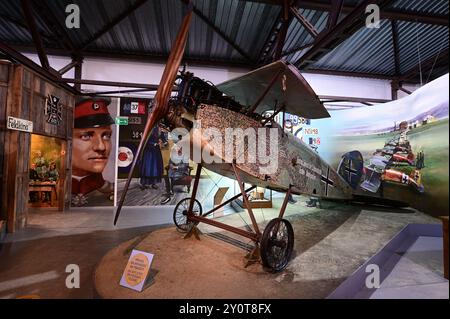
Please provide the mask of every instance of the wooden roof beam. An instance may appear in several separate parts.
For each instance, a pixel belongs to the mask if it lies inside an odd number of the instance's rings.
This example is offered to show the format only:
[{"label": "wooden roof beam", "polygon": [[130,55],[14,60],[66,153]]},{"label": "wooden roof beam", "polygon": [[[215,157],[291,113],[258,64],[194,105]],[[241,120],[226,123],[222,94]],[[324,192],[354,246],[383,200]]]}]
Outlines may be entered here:
[{"label": "wooden roof beam", "polygon": [[342,11],[344,0],[332,0],[332,6],[328,19],[326,28],[327,30],[331,30],[338,23],[339,17]]},{"label": "wooden roof beam", "polygon": [[294,17],[297,19],[313,38],[315,38],[317,37],[319,33],[313,25],[301,14],[297,8],[293,7],[291,7],[290,10]]},{"label": "wooden roof beam", "polygon": [[137,88],[150,90],[155,91],[158,89],[158,85],[147,84],[139,83],[121,82],[111,81],[96,80],[80,79],[73,79],[61,78],[57,80],[57,82],[62,83],[72,83],[78,85],[90,85],[107,86],[120,87]]},{"label": "wooden roof beam", "polygon": [[66,26],[62,26],[55,14],[51,10],[45,2],[46,1],[34,1],[33,4],[35,8],[48,28],[52,31],[56,39],[59,43],[61,47],[69,51],[72,55],[77,56],[79,55],[74,44],[70,38],[65,27]]},{"label": "wooden roof beam", "polygon": [[[0,41],[0,52],[3,52],[6,57],[25,66],[38,74],[50,80],[56,82],[60,79],[60,75],[55,70],[51,69],[49,70],[45,69],[13,48]],[[74,94],[80,94],[80,92],[74,88],[68,85],[64,84],[63,83],[62,87],[70,92]]]},{"label": "wooden roof beam", "polygon": [[392,40],[394,57],[395,73],[396,76],[399,76],[401,72],[400,65],[400,56],[398,38],[398,31],[397,22],[395,21],[391,21],[391,24]]},{"label": "wooden roof beam", "polygon": [[[384,19],[402,21],[417,22],[427,24],[449,26],[449,19],[448,15],[434,14],[428,14],[410,10],[405,10],[393,9],[389,8],[381,11],[381,18]],[[314,10],[319,11],[327,11],[331,12],[333,9],[333,2],[327,2],[329,3],[315,1],[311,0],[302,0],[299,6],[304,9]],[[246,0],[249,1],[269,4],[276,5],[281,5],[280,1],[272,0]],[[356,8],[356,6],[342,6],[342,13],[347,14]]]},{"label": "wooden roof beam", "polygon": [[50,66],[42,41],[34,16],[31,4],[31,0],[21,0],[22,9],[24,16],[29,28],[29,31],[31,35],[36,48],[41,65],[45,70],[50,70]]},{"label": "wooden roof beam", "polygon": [[278,60],[282,57],[282,53],[286,38],[289,25],[290,25],[291,21],[289,12],[291,8],[289,7],[288,0],[284,0],[283,12],[282,19],[282,24],[280,32],[278,35],[277,40],[277,44],[275,53],[274,57],[274,61]]}]

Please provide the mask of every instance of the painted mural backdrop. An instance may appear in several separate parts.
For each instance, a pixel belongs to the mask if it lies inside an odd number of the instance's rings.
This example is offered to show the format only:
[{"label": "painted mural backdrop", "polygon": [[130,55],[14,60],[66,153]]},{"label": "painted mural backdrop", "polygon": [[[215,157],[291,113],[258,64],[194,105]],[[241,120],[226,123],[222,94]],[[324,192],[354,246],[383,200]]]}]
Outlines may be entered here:
[{"label": "painted mural backdrop", "polygon": [[[189,159],[189,154],[178,141],[182,137],[176,129],[170,132],[161,124],[153,129],[143,150],[141,159],[137,162],[124,203],[125,206],[151,206],[174,205],[191,194],[196,164]],[[119,125],[119,143],[117,159],[117,199],[121,196],[139,144],[141,140],[147,119],[152,110],[152,99],[138,98],[120,98],[119,111],[120,116],[128,118],[128,125]],[[212,207],[215,194],[220,188],[229,190],[230,195],[234,190],[232,181],[203,168],[197,196],[204,207]]]},{"label": "painted mural backdrop", "polygon": [[73,144],[72,153],[72,197],[71,206],[76,207],[99,206],[114,206],[115,163],[116,127],[114,119],[117,113],[117,99],[103,98],[83,98],[78,100],[75,107],[74,116]]},{"label": "painted mural backdrop", "polygon": [[355,166],[348,164],[350,160],[356,161],[357,153],[348,154],[343,160],[342,155],[354,151],[360,152],[363,158],[363,176],[358,189],[361,195],[379,196],[390,199],[403,201],[420,210],[435,216],[448,215],[449,205],[449,173],[448,169],[449,157],[449,94],[448,90],[449,78],[448,74],[427,84],[410,95],[401,99],[384,104],[329,112],[332,118],[313,121],[321,134],[321,146],[317,149],[320,155],[336,169],[342,161],[341,170],[351,177]]},{"label": "painted mural backdrop", "polygon": [[[448,89],[449,76],[445,75],[417,90],[409,96],[389,103],[330,112],[331,118],[311,120],[288,114],[284,115],[285,129],[307,144],[336,169],[352,184],[359,195],[404,202],[422,211],[436,216],[448,214],[449,204],[448,198],[449,184],[448,162],[449,158]],[[113,191],[114,179],[117,175],[117,197],[120,197],[148,117],[152,110],[152,100],[140,98],[123,98],[114,101],[90,100],[77,104],[75,115],[73,166],[73,206],[101,206],[114,204]],[[138,162],[125,202],[125,206],[144,206],[175,205],[182,199],[189,196],[196,166],[185,154],[183,148],[177,143],[180,137],[176,132],[168,132],[163,125],[152,131],[143,152],[142,160]],[[220,188],[227,189],[224,200],[236,193],[233,181],[203,169],[198,196],[206,206],[212,206],[215,195]],[[128,118],[128,124],[118,126],[112,124],[116,115]],[[275,118],[280,125],[283,117],[279,115]],[[113,149],[118,138],[118,150]],[[120,128],[117,137],[115,133],[116,127]]]},{"label": "painted mural backdrop", "polygon": [[[141,160],[137,163],[136,168],[133,173],[133,177],[125,201],[125,206],[155,206],[167,203],[172,200],[170,184],[167,180],[170,158],[170,151],[174,144],[173,139],[167,130],[161,125],[153,129],[143,150]],[[119,138],[119,145],[117,162],[118,178],[118,185],[117,190],[119,199],[120,198],[133,161],[136,155],[138,146],[141,140],[148,117],[152,110],[152,99],[138,98],[121,98],[119,104],[120,116],[128,118],[128,125],[120,125]]]}]

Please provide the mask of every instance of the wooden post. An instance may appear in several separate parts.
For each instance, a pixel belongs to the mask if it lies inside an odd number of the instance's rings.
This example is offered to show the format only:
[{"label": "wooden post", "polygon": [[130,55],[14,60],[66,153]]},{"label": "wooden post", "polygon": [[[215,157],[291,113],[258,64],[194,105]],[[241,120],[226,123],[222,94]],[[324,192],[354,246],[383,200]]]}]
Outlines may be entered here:
[{"label": "wooden post", "polygon": [[12,70],[12,64],[8,62],[0,62],[0,220],[4,220],[3,226],[0,226],[0,228],[6,229],[7,211],[7,202],[6,181],[7,171],[5,170],[6,152],[6,134],[8,133],[6,129],[6,118],[7,100],[9,84],[11,76]]},{"label": "wooden post", "polygon": [[197,166],[192,193],[190,202],[188,210],[188,214],[189,216],[193,214],[192,212],[194,203],[195,201],[198,188],[199,181],[201,177],[201,173],[202,167],[201,163],[198,163]]},{"label": "wooden post", "polygon": [[282,52],[286,38],[290,20],[289,19],[289,5],[287,0],[284,0],[283,5],[283,14],[282,19],[283,23],[277,40],[277,45],[275,50],[274,61],[280,60],[282,56]]},{"label": "wooden post", "polygon": [[[75,65],[74,70],[74,78],[78,80],[81,80],[82,78],[82,59],[79,59],[77,64]],[[75,85],[74,86],[77,91],[81,91],[81,84],[75,83]]]},{"label": "wooden post", "polygon": [[282,204],[282,206],[280,210],[278,218],[280,218],[280,219],[284,217],[284,215],[288,202],[289,198],[291,194],[291,188],[290,186],[287,192],[286,192],[284,200]]},{"label": "wooden post", "polygon": [[[15,231],[17,218],[16,211],[16,202],[18,194],[16,194],[16,176],[18,157],[19,135],[18,131],[7,130],[5,138],[5,162],[6,184],[5,193],[6,191],[7,231],[11,233]],[[23,69],[22,67],[15,67],[9,82],[8,95],[12,98],[8,98],[6,114],[12,116],[19,117],[22,103],[22,91]]]},{"label": "wooden post", "polygon": [[244,184],[241,179],[237,168],[235,163],[232,163],[232,167],[235,175],[238,182],[245,206],[247,209],[255,232],[258,238],[260,238],[261,234],[255,217],[254,216],[253,212],[246,193],[245,194]]},{"label": "wooden post", "polygon": [[398,81],[392,81],[391,84],[391,98],[392,100],[396,100],[398,99],[398,95],[399,85]]},{"label": "wooden post", "polygon": [[25,17],[25,21],[27,22],[29,29],[31,35],[36,48],[41,65],[44,69],[49,70],[50,68],[49,62],[45,51],[41,36],[39,31],[35,20],[31,3],[31,0],[22,0],[21,3],[23,12]]}]

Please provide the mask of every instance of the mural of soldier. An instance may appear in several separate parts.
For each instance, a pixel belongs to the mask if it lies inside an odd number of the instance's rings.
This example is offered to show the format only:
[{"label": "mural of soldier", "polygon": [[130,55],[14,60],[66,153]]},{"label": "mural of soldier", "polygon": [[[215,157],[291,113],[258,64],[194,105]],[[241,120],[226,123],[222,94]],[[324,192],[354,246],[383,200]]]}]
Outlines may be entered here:
[{"label": "mural of soldier", "polygon": [[114,122],[107,108],[111,101],[106,98],[98,98],[94,99],[85,99],[76,104],[75,113],[73,136],[72,171],[72,206],[106,206],[113,205],[113,183],[106,181],[103,176],[103,172],[107,164],[112,147],[112,128],[111,126]]}]

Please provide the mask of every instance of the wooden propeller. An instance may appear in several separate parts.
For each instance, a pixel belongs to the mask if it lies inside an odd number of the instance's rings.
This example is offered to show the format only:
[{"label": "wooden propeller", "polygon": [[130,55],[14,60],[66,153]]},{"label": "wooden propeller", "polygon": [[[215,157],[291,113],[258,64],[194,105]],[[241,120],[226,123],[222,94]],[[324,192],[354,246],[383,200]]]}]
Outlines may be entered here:
[{"label": "wooden propeller", "polygon": [[189,4],[189,9],[184,17],[171,51],[168,61],[166,65],[157,91],[155,95],[153,111],[148,119],[132,165],[115,214],[114,225],[116,225],[119,216],[129,187],[136,164],[139,160],[142,150],[147,142],[150,133],[156,124],[168,113],[169,109],[168,103],[176,77],[184,52],[193,11],[193,6]]}]

